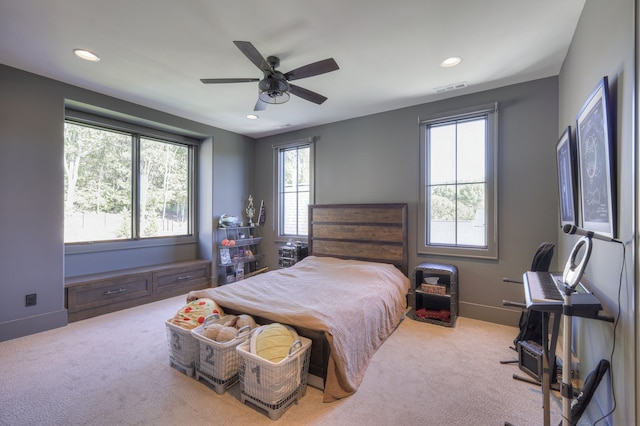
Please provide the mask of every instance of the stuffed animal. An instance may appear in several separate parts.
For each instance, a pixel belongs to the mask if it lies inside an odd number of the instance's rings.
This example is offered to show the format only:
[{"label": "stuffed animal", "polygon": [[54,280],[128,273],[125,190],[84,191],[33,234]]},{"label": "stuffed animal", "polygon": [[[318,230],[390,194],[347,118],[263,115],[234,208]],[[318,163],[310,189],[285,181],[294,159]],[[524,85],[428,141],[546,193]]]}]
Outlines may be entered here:
[{"label": "stuffed animal", "polygon": [[239,331],[234,327],[230,326],[223,326],[219,331],[217,335],[215,340],[218,342],[228,342],[234,339]]},{"label": "stuffed animal", "polygon": [[257,325],[254,319],[250,315],[244,314],[242,314],[238,316],[236,327],[239,329],[245,326],[249,326],[252,330],[253,329],[257,327]]},{"label": "stuffed animal", "polygon": [[214,323],[210,324],[205,324],[202,331],[202,335],[210,339],[221,343],[230,341],[237,337],[240,330],[247,326],[251,329],[258,327],[254,319],[249,315],[243,314],[238,316],[230,315],[226,317],[223,317]]},{"label": "stuffed animal", "polygon": [[179,310],[171,320],[172,323],[186,329],[192,329],[203,324],[206,318],[212,315],[224,316],[223,310],[219,307],[215,301],[207,298],[203,298],[192,301]]},{"label": "stuffed animal", "polygon": [[223,325],[218,323],[214,323],[214,324],[205,325],[202,332],[202,335],[207,338],[215,341],[216,340],[219,333],[224,326]]}]

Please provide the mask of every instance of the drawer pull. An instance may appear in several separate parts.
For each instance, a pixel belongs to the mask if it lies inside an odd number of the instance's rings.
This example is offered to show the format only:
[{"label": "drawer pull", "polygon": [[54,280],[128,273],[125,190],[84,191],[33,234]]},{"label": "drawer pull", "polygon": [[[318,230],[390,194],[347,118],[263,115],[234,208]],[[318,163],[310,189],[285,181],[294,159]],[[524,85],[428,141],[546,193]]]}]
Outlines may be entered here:
[{"label": "drawer pull", "polygon": [[186,275],[184,276],[180,276],[176,279],[180,281],[181,280],[187,280],[192,278],[192,276],[190,275]]},{"label": "drawer pull", "polygon": [[104,292],[103,294],[105,295],[109,295],[121,293],[126,292],[126,289],[124,288],[120,288],[117,290],[109,290]]}]

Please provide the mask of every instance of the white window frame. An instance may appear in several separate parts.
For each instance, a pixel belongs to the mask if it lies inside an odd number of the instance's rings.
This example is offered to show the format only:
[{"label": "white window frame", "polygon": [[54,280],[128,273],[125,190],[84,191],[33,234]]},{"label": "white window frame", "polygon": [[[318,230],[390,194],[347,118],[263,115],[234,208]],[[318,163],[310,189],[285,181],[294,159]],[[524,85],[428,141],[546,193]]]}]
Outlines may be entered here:
[{"label": "white window frame", "polygon": [[141,125],[134,123],[70,108],[65,108],[65,121],[74,122],[81,125],[93,126],[110,130],[136,134],[146,138],[159,140],[165,142],[187,145],[191,147],[190,158],[190,169],[189,196],[190,200],[189,215],[189,235],[153,237],[89,242],[75,242],[65,243],[65,253],[71,254],[97,252],[146,247],[161,246],[193,243],[198,241],[198,220],[197,213],[198,205],[197,201],[198,187],[197,181],[198,171],[198,149],[200,141],[189,136],[179,134]]},{"label": "white window frame", "polygon": [[310,168],[309,197],[309,205],[314,204],[315,200],[315,143],[314,137],[301,139],[280,144],[273,144],[274,184],[273,186],[274,190],[274,211],[273,226],[276,231],[276,241],[280,241],[299,240],[306,241],[309,235],[296,235],[284,234],[281,224],[283,223],[282,201],[280,195],[282,191],[280,187],[282,172],[282,165],[280,160],[282,152],[289,149],[308,146],[310,150],[309,155]]},{"label": "white window frame", "polygon": [[[435,115],[420,117],[420,177],[417,248],[418,254],[453,256],[476,258],[498,259],[498,196],[497,166],[498,128],[498,106],[496,102]],[[487,116],[485,156],[485,176],[486,182],[485,205],[486,247],[439,244],[427,244],[429,210],[427,192],[428,178],[429,174],[427,156],[427,130],[429,126],[454,120],[467,119],[482,116]]]}]

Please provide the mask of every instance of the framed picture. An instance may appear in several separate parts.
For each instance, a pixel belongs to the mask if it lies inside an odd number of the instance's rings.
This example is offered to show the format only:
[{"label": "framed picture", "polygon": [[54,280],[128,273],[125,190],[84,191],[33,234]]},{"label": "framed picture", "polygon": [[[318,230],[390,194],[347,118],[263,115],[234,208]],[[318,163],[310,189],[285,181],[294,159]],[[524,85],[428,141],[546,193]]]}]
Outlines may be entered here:
[{"label": "framed picture", "polygon": [[614,150],[611,123],[611,115],[608,92],[608,81],[606,75],[589,96],[576,118],[576,129],[579,172],[580,200],[582,227],[587,230],[615,238],[615,229],[616,205],[614,185]]},{"label": "framed picture", "polygon": [[576,200],[575,149],[571,133],[571,128],[569,125],[561,135],[556,145],[556,151],[560,208],[559,210],[561,227],[568,224],[572,225],[576,225],[577,212],[576,207],[577,205]]},{"label": "framed picture", "polygon": [[227,248],[220,248],[220,260],[221,264],[227,264],[231,263],[231,261],[230,250]]}]

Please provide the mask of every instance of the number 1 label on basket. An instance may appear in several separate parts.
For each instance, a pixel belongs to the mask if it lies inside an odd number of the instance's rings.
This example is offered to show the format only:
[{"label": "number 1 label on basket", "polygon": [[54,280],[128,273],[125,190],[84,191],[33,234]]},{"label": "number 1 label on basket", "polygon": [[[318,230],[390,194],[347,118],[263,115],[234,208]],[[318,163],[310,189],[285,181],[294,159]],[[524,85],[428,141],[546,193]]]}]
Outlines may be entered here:
[{"label": "number 1 label on basket", "polygon": [[260,365],[254,366],[251,370],[252,373],[255,373],[256,377],[256,381],[259,385],[261,384],[260,375]]}]

